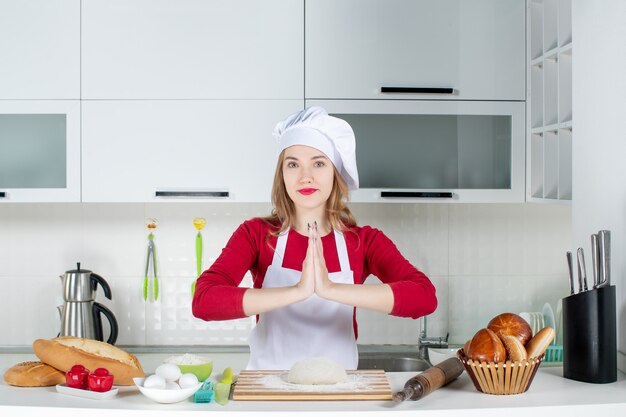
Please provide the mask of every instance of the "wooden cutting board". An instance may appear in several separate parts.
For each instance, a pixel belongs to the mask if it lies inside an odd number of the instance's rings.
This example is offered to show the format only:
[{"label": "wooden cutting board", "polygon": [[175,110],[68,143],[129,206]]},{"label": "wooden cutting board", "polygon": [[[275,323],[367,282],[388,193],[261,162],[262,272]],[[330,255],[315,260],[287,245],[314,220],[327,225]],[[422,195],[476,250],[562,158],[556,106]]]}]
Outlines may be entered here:
[{"label": "wooden cutting board", "polygon": [[391,400],[392,394],[388,380],[384,370],[365,370],[347,371],[348,377],[347,382],[330,385],[315,386],[291,384],[286,381],[288,371],[270,371],[266,370],[252,371],[242,370],[239,375],[233,391],[233,400],[248,401],[285,401],[302,400],[306,401],[339,400]]}]

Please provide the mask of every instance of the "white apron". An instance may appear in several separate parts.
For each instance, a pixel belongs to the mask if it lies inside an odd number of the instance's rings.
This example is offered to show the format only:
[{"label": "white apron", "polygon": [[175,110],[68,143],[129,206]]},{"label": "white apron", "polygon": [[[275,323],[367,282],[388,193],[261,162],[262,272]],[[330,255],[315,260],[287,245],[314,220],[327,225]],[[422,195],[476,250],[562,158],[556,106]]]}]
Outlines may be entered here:
[{"label": "white apron", "polygon": [[[247,369],[252,370],[281,370],[290,369],[294,363],[305,358],[324,356],[339,362],[345,369],[351,370],[356,369],[358,362],[358,354],[353,325],[353,313],[354,307],[327,300],[314,294],[305,300],[261,314],[257,324],[250,334],[250,358]],[[293,286],[300,281],[301,271],[281,267],[289,233],[288,231],[278,236],[272,263],[267,269],[262,288],[271,288]],[[336,283],[354,284],[353,274],[350,268],[345,240],[341,232],[334,231],[341,272],[329,273],[329,279]]]}]

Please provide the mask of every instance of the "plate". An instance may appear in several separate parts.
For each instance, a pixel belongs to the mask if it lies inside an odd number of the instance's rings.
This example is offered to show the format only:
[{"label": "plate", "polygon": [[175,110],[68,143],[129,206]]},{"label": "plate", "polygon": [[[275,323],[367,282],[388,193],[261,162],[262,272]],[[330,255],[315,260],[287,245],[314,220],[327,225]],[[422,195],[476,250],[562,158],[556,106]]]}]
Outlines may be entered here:
[{"label": "plate", "polygon": [[118,392],[118,388],[114,388],[108,391],[104,392],[97,392],[88,390],[72,388],[68,387],[64,384],[57,384],[56,387],[56,391],[63,394],[71,395],[86,398],[99,400],[103,400],[112,398],[116,396]]},{"label": "plate", "polygon": [[[542,310],[544,321],[545,326],[547,326],[551,327],[555,330],[555,334],[557,330],[556,321],[553,309],[549,303],[545,303]],[[556,342],[556,338],[555,338],[551,344],[555,344]]]},{"label": "plate", "polygon": [[523,312],[519,313],[519,316],[525,320],[531,327],[531,331],[532,330],[532,326],[531,313],[527,312]]},{"label": "plate", "polygon": [[562,306],[562,301],[560,298],[557,303],[556,312],[556,319],[557,323],[556,324],[557,326],[555,330],[556,332],[556,336],[555,341],[556,345],[562,346],[563,344],[563,329]]}]

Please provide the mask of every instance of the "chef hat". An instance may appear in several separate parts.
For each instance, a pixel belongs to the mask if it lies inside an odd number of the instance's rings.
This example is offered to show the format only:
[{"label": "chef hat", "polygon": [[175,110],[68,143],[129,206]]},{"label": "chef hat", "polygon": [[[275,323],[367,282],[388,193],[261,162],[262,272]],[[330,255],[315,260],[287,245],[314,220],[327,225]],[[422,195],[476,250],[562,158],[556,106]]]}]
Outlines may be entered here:
[{"label": "chef hat", "polygon": [[322,151],[331,161],[337,170],[346,182],[350,190],[356,190],[359,186],[356,158],[356,152],[355,135],[350,125],[344,120],[328,115],[327,111],[320,107],[314,106],[290,115],[285,120],[278,123],[274,129],[273,134],[278,142],[278,153],[293,145],[306,145]]}]

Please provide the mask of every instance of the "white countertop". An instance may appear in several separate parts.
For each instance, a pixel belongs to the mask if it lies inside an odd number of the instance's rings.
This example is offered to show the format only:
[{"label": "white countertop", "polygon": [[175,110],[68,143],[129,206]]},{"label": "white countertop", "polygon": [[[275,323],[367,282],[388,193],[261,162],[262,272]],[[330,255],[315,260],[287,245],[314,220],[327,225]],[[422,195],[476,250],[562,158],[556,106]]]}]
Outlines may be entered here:
[{"label": "white countertop", "polygon": [[[565,414],[569,417],[588,417],[593,413],[611,413],[606,415],[626,415],[626,375],[619,373],[617,382],[609,384],[589,384],[562,378],[562,368],[541,366],[529,390],[524,394],[501,396],[478,393],[466,373],[447,386],[436,391],[418,401],[410,401],[398,404],[388,401],[329,401],[310,402],[295,401],[255,402],[231,401],[223,407],[215,403],[197,404],[190,399],[177,404],[158,404],[141,395],[136,387],[119,387],[119,394],[111,400],[91,400],[57,393],[55,387],[33,388],[20,388],[7,385],[4,381],[0,381],[0,414],[6,416],[29,416],[41,413],[44,406],[46,417],[58,417],[84,416],[87,412],[89,417],[112,416],[122,411],[124,416],[148,416],[171,415],[171,412],[226,412],[230,416],[275,416],[277,412],[305,413],[310,416],[335,414],[345,416],[354,415],[385,416],[392,412],[398,415],[459,416],[503,416],[503,411],[507,417],[522,416],[526,417],[553,416]],[[202,356],[210,356],[214,362],[214,374],[218,374],[229,365],[237,372],[245,368],[248,353],[210,353]],[[136,355],[147,373],[153,373],[155,368],[170,354],[149,353]],[[29,360],[38,360],[33,354],[0,354],[0,374],[16,363]],[[399,372],[387,374],[393,391],[397,391],[416,373]]]}]

